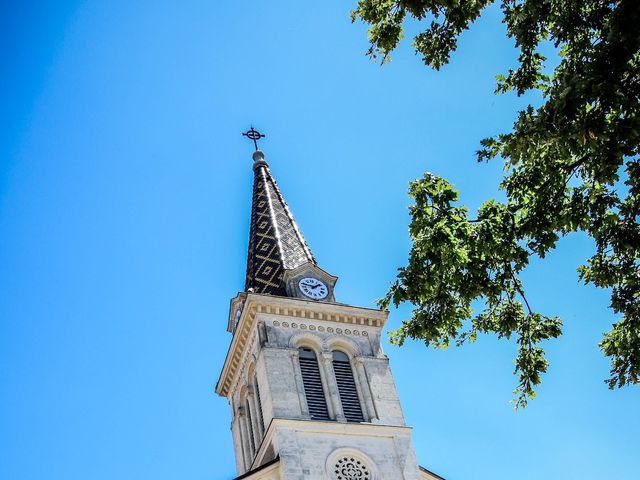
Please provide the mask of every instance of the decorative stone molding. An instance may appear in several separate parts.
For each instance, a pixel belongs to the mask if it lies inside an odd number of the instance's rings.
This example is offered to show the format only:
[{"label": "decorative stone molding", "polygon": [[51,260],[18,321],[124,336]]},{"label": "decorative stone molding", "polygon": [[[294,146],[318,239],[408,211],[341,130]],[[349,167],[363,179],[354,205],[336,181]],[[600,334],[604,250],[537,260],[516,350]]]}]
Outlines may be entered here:
[{"label": "decorative stone molding", "polygon": [[[291,324],[287,322],[281,322],[275,319],[271,324],[275,327],[279,327],[305,330],[322,332],[326,331],[324,326],[311,324],[293,322]],[[326,330],[329,333],[335,333],[343,335],[364,336],[368,336],[368,332],[366,330],[346,329],[327,327]]]}]

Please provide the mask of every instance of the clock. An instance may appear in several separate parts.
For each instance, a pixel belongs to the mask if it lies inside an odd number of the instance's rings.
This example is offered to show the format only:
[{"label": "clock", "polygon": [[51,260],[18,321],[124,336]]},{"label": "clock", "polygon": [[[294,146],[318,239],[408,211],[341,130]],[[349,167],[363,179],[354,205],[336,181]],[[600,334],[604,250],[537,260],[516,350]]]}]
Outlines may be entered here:
[{"label": "clock", "polygon": [[301,292],[306,296],[312,299],[316,300],[320,300],[326,298],[329,292],[328,287],[321,281],[315,278],[311,277],[305,277],[298,282],[298,286]]}]

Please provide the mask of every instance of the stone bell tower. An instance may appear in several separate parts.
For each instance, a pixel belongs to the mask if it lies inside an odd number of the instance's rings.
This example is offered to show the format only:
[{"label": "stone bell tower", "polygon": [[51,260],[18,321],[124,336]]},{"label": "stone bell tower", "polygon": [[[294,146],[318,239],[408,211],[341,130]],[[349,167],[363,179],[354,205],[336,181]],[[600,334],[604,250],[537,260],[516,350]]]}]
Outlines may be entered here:
[{"label": "stone bell tower", "polygon": [[380,347],[380,337],[388,312],[338,303],[334,294],[336,278],[318,266],[277,186],[261,151],[257,150],[253,155],[254,180],[245,289],[231,300],[227,329],[233,336],[216,388],[218,394],[227,398],[231,409],[231,427],[238,477],[247,480],[396,480],[441,479],[417,464],[412,447],[411,430],[405,423],[387,358]]}]

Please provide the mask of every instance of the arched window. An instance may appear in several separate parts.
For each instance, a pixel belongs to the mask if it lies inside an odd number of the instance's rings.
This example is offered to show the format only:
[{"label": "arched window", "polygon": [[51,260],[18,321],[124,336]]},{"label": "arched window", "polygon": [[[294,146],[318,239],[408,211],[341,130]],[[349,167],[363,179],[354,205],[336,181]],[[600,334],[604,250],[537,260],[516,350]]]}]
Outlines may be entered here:
[{"label": "arched window", "polygon": [[364,420],[358,393],[354,379],[349,357],[343,352],[337,350],[333,352],[333,365],[338,389],[343,411],[347,421],[354,422],[363,422]]},{"label": "arched window", "polygon": [[299,361],[305,394],[310,415],[312,419],[329,420],[328,411],[318,363],[316,355],[312,349],[301,347],[299,350]]}]

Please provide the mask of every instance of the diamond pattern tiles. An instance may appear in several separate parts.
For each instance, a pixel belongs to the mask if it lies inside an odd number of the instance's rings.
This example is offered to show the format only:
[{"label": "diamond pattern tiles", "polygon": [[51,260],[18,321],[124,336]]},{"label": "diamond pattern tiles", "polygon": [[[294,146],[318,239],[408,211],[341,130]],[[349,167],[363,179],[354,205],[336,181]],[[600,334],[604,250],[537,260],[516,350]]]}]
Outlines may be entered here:
[{"label": "diamond pattern tiles", "polygon": [[285,297],[286,293],[282,278],[285,270],[295,268],[309,261],[315,261],[298,228],[270,172],[266,162],[260,161],[254,165],[255,176],[254,180],[246,283],[245,290],[252,288],[257,293],[266,293]]}]

